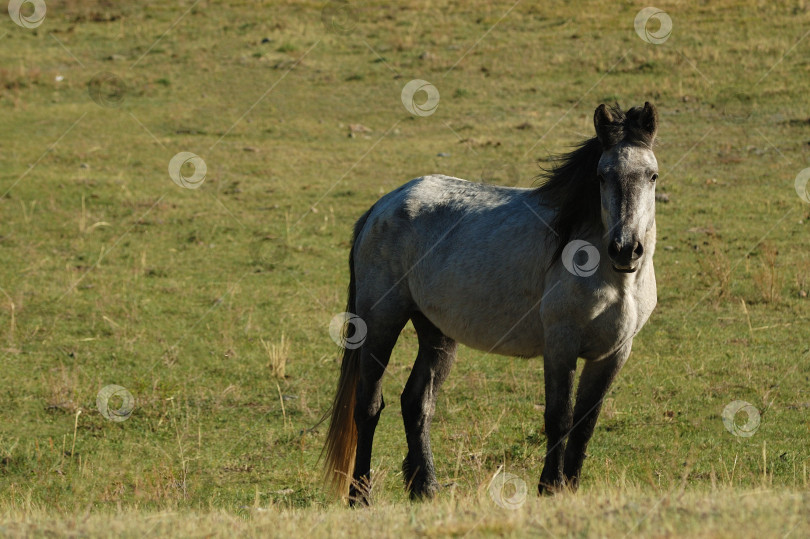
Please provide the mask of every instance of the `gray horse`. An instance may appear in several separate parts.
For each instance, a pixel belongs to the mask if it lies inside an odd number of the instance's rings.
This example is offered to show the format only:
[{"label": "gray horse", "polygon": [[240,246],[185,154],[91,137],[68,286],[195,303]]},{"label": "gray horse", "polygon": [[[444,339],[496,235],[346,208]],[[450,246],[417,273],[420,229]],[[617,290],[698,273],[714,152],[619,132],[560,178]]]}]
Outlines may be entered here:
[{"label": "gray horse", "polygon": [[[655,241],[655,185],[658,169],[652,148],[657,130],[657,112],[651,103],[627,110],[599,105],[594,116],[596,136],[561,158],[540,188],[526,189],[483,185],[437,174],[415,179],[381,198],[356,222],[349,260],[350,277],[347,312],[354,313],[352,345],[345,348],[325,446],[325,472],[328,483],[351,503],[368,502],[373,435],[384,405],[381,382],[393,348],[404,325],[411,320],[418,334],[418,355],[400,399],[408,449],[402,468],[411,498],[432,497],[438,489],[429,436],[438,391],[451,370],[458,342],[494,354],[527,357],[544,356],[547,450],[539,485],[540,493],[552,493],[564,487],[577,488],[586,449],[607,390],[630,353],[633,338],[644,325],[657,303],[653,260]],[[577,358],[585,359],[574,406],[571,401]]]}]

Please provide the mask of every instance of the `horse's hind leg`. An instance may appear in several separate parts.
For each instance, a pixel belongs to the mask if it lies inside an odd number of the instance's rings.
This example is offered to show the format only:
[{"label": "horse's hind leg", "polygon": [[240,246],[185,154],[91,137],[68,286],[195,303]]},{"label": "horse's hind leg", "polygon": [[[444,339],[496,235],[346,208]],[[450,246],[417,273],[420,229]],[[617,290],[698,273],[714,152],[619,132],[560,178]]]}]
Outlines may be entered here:
[{"label": "horse's hind leg", "polygon": [[605,396],[613,380],[629,356],[631,345],[630,342],[621,349],[609,357],[598,361],[587,362],[583,368],[578,387],[573,419],[573,424],[566,447],[564,459],[564,476],[567,483],[572,489],[577,489],[579,482],[579,476],[585,456],[587,445],[592,435]]},{"label": "horse's hind leg", "polygon": [[436,494],[438,488],[430,442],[430,425],[435,412],[437,393],[450,371],[456,352],[456,342],[447,337],[422,314],[418,313],[411,318],[418,335],[419,347],[418,355],[401,397],[402,414],[406,432],[408,452],[403,464],[404,481],[412,499],[429,498]]},{"label": "horse's hind leg", "polygon": [[370,469],[373,439],[380,414],[385,405],[382,393],[382,380],[393,348],[400,332],[407,321],[407,314],[393,315],[383,315],[384,309],[378,308],[363,318],[367,325],[368,332],[360,352],[360,373],[356,390],[356,402],[354,410],[354,418],[357,428],[357,443],[353,476],[348,499],[352,505],[359,503],[367,503],[371,486]]}]

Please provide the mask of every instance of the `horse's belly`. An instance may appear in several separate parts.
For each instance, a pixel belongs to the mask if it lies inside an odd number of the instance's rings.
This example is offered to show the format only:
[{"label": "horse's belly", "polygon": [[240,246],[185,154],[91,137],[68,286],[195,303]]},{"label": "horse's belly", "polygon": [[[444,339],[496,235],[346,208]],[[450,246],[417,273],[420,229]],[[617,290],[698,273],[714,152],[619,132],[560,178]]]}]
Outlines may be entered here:
[{"label": "horse's belly", "polygon": [[450,312],[437,308],[422,308],[422,313],[447,336],[466,346],[489,353],[508,356],[535,357],[543,354],[544,337],[538,308],[529,307],[520,314],[498,312],[496,307],[475,310],[473,316],[463,316],[456,312]]}]

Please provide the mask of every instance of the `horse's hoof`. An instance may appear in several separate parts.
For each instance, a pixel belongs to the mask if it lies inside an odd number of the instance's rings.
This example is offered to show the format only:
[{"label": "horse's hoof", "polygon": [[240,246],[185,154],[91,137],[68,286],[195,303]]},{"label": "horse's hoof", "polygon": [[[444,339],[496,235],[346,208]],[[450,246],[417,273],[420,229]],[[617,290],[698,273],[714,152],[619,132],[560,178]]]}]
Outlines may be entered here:
[{"label": "horse's hoof", "polygon": [[557,483],[547,483],[541,481],[538,485],[538,494],[541,496],[552,496],[558,493],[563,488],[561,484]]},{"label": "horse's hoof", "polygon": [[370,493],[366,491],[352,487],[350,490],[348,498],[349,506],[353,508],[364,507],[370,506]]},{"label": "horse's hoof", "polygon": [[418,501],[433,499],[439,491],[441,487],[435,480],[421,485],[412,485],[409,495],[412,501]]},{"label": "horse's hoof", "polygon": [[350,508],[361,508],[370,506],[369,500],[366,496],[359,495],[355,496],[349,496],[348,500]]}]

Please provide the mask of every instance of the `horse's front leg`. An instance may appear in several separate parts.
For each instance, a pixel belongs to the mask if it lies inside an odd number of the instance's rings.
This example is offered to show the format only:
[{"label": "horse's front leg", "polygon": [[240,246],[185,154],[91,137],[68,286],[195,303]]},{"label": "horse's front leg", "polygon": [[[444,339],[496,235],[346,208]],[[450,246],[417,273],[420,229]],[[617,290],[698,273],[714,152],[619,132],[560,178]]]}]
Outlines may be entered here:
[{"label": "horse's front leg", "polygon": [[590,361],[585,364],[580,379],[577,391],[576,402],[573,418],[573,426],[567,440],[564,461],[564,476],[567,483],[572,489],[577,489],[579,482],[579,478],[586,452],[587,445],[593,433],[602,404],[609,388],[616,375],[629,357],[632,340],[617,351],[608,357],[598,361]]},{"label": "horse's front leg", "polygon": [[552,337],[547,339],[544,357],[544,372],[546,399],[545,418],[545,429],[547,437],[547,448],[544,465],[539,484],[539,494],[550,494],[560,489],[564,485],[563,470],[563,461],[566,437],[571,429],[573,418],[571,396],[579,345],[579,341],[572,332],[559,331],[552,334]]}]

